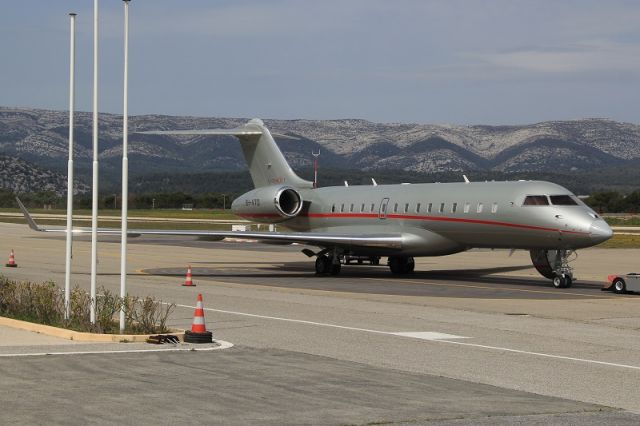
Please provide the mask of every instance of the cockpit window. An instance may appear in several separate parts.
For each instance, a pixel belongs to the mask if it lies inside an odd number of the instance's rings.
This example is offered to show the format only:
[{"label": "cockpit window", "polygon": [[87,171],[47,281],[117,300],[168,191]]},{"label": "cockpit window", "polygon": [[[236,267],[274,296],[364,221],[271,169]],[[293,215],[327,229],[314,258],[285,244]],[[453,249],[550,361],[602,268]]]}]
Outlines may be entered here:
[{"label": "cockpit window", "polygon": [[526,196],[523,205],[526,206],[532,206],[549,205],[549,203],[548,198],[544,195],[529,195],[531,196]]},{"label": "cockpit window", "polygon": [[567,195],[551,195],[550,198],[553,205],[567,206],[574,205],[578,205],[578,204],[571,196]]}]

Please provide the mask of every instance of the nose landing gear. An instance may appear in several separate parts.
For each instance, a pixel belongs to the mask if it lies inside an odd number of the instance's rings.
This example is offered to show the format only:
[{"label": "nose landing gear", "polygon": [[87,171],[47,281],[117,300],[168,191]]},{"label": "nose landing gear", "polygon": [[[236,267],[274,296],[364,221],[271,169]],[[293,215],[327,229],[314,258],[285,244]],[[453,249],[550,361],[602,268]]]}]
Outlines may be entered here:
[{"label": "nose landing gear", "polygon": [[566,288],[570,287],[575,279],[573,275],[573,269],[570,264],[570,258],[575,252],[571,250],[531,250],[530,255],[534,266],[541,275],[552,280],[554,288]]}]

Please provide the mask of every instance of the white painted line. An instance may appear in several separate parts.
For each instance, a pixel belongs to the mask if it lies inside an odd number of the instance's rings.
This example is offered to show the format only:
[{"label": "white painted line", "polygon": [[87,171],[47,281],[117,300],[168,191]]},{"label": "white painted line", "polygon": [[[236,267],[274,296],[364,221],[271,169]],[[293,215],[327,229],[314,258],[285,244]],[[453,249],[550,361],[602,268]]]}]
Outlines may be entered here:
[{"label": "white painted line", "polygon": [[[348,330],[387,335],[397,335],[397,332],[390,332],[368,329],[338,325],[334,324],[309,321],[269,316],[260,315],[240,312],[208,308],[204,308],[204,310],[214,312],[257,318],[273,320],[289,322],[333,328]],[[190,309],[195,309],[194,306],[176,304],[175,306]]]},{"label": "white painted line", "polygon": [[440,340],[440,342],[445,343],[474,347],[492,350],[497,350],[505,352],[517,353],[541,357],[559,359],[594,364],[617,367],[636,370],[640,370],[640,366],[638,366],[606,362],[602,361],[557,355],[513,349],[509,348],[499,347],[477,344],[453,341]]},{"label": "white painted line", "polygon": [[[606,362],[602,361],[535,352],[492,346],[462,342],[450,340],[446,338],[436,338],[432,339],[422,339],[429,341],[450,344],[472,347],[505,352],[516,353],[534,356],[557,359],[622,368],[636,370],[640,370],[640,366]],[[309,321],[261,315],[210,308],[203,308],[208,311],[250,317],[289,322],[341,329],[357,331],[401,337],[408,337],[421,338],[414,336],[407,336],[407,334],[412,334],[433,333],[431,332],[389,332],[362,328],[343,326],[334,324]],[[183,305],[178,304],[174,306],[185,308],[195,309],[195,306]],[[461,336],[455,336],[455,338],[466,338]]]},{"label": "white painted line", "polygon": [[158,349],[147,349],[125,350],[108,350],[86,351],[54,352],[24,353],[0,354],[0,358],[19,357],[32,357],[54,355],[77,355],[100,354],[123,354],[156,352],[201,352],[227,349],[234,346],[232,343],[220,340],[216,340],[219,346],[208,347],[200,348],[196,347],[180,348]]},{"label": "white painted line", "polygon": [[398,332],[394,333],[391,333],[398,336],[407,337],[425,340],[438,340],[461,339],[467,339],[468,337],[436,332]]}]

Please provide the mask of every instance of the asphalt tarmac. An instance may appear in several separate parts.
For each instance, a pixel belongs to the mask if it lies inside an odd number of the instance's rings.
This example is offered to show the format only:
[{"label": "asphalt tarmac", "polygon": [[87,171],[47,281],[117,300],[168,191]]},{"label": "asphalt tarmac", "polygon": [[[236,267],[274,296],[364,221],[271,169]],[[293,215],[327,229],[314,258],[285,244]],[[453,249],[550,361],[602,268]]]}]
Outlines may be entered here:
[{"label": "asphalt tarmac", "polygon": [[[439,258],[418,259],[415,275],[393,278],[385,267],[344,267],[340,277],[315,277],[312,261],[299,252],[301,247],[186,240],[139,238],[129,244],[128,290],[135,295],[152,295],[176,306],[171,319],[172,326],[189,328],[197,294],[204,294],[206,322],[216,338],[234,343],[234,348],[210,352],[112,353],[103,345],[90,345],[82,351],[102,350],[100,355],[75,354],[23,357],[30,353],[78,351],[77,345],[21,346],[0,346],[0,365],[4,372],[0,387],[4,409],[0,423],[95,423],[340,424],[394,423],[425,424],[636,424],[640,423],[640,295],[620,296],[598,290],[607,273],[632,271],[640,256],[640,250],[583,250],[575,264],[579,281],[570,289],[557,290],[536,275],[525,253],[477,251]],[[0,268],[1,273],[14,279],[64,281],[64,239],[29,232],[26,226],[0,224],[0,253],[15,248],[18,269]],[[119,244],[100,243],[99,285],[115,291],[119,288]],[[74,243],[74,283],[87,288],[89,279],[89,243],[79,240]],[[194,267],[195,288],[181,287],[187,263]]]}]

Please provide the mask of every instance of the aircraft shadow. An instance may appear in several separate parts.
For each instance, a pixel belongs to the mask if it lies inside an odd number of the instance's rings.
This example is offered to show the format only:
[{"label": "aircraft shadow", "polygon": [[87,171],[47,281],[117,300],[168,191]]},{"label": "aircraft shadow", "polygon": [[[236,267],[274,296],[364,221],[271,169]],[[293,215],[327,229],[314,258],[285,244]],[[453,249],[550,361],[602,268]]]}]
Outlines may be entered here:
[{"label": "aircraft shadow", "polygon": [[[367,265],[355,266],[344,265],[339,276],[316,276],[312,265],[308,262],[290,262],[277,265],[267,264],[260,262],[202,262],[198,263],[192,262],[192,264],[211,265],[211,267],[197,267],[193,269],[193,277],[214,278],[263,279],[269,282],[281,280],[300,280],[301,286],[306,287],[310,280],[318,279],[333,280],[339,283],[341,279],[359,279],[366,278],[385,279],[389,282],[398,281],[397,285],[410,284],[414,280],[416,285],[420,285],[422,280],[436,280],[442,282],[449,282],[452,286],[469,283],[482,284],[505,285],[521,287],[550,288],[550,281],[544,278],[532,278],[494,275],[530,269],[531,265],[523,265],[487,268],[479,268],[467,270],[446,270],[416,271],[412,274],[402,275],[392,275],[386,266],[371,266]],[[184,277],[184,268],[158,268],[145,270],[146,274],[177,277]],[[599,288],[599,284],[594,283],[576,282],[572,288],[581,289],[590,289]],[[218,265],[236,265],[240,266],[253,265],[263,265],[263,267],[251,268],[247,270],[241,267],[228,269],[218,268]],[[302,279],[306,282],[303,286]]]}]

